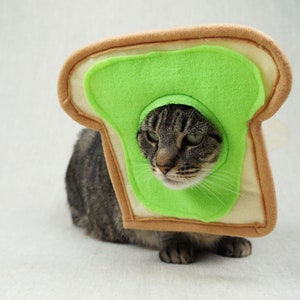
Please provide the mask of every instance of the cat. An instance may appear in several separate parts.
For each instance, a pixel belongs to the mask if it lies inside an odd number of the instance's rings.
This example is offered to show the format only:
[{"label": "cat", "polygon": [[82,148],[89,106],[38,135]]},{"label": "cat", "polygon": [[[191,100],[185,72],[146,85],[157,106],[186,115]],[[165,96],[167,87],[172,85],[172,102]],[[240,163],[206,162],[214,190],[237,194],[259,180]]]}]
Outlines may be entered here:
[{"label": "cat", "polygon": [[[66,172],[66,188],[72,220],[74,224],[84,229],[88,235],[101,240],[118,243],[129,243],[159,250],[159,256],[162,261],[167,263],[188,264],[195,261],[198,253],[205,250],[213,252],[223,256],[234,257],[244,257],[251,254],[251,243],[246,238],[213,235],[204,233],[196,233],[132,230],[123,228],[121,212],[111,183],[103,153],[100,134],[90,129],[83,129],[76,144]],[[148,114],[137,132],[137,141],[143,154],[148,160],[152,173],[170,189],[180,189],[189,187],[199,183],[208,175],[218,158],[222,147],[222,136],[218,131],[202,114],[192,107],[185,105],[169,104],[155,109]]]}]

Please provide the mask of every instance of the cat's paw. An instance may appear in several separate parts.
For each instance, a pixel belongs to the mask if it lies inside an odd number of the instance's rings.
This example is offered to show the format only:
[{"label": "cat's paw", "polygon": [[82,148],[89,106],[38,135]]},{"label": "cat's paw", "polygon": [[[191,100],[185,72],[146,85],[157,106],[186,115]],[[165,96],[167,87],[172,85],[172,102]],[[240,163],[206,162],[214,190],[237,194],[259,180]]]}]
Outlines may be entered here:
[{"label": "cat's paw", "polygon": [[228,257],[245,257],[250,255],[251,253],[252,247],[250,241],[244,238],[236,237],[223,237],[220,241],[217,247],[217,254]]},{"label": "cat's paw", "polygon": [[191,263],[195,261],[195,253],[194,249],[191,245],[184,243],[172,243],[163,248],[159,253],[159,258],[160,256],[161,261],[168,263],[181,264],[187,264]]}]

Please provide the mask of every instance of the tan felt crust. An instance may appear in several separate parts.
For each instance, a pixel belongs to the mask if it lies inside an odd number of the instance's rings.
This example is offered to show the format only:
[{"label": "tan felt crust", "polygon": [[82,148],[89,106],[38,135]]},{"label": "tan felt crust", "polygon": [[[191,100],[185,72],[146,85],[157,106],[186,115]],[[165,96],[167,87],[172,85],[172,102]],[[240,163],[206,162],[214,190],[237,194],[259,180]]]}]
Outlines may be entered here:
[{"label": "tan felt crust", "polygon": [[[201,26],[151,32],[108,39],[88,46],[74,53],[65,63],[60,74],[58,82],[58,94],[61,106],[73,119],[85,126],[101,132],[105,155],[110,174],[123,216],[124,227],[129,228],[149,230],[203,232],[236,236],[258,237],[268,234],[274,227],[276,223],[277,213],[275,191],[261,128],[261,122],[272,116],[280,107],[290,92],[292,81],[291,69],[285,56],[276,44],[267,36],[251,28],[238,25],[207,25]],[[204,223],[199,221],[160,217],[138,217],[133,214],[127,194],[122,175],[109,135],[108,130],[102,121],[95,116],[82,111],[76,106],[72,100],[69,81],[72,71],[80,64],[89,58],[114,49],[122,50],[132,46],[142,48],[146,45],[180,41],[181,42],[188,42],[192,40],[208,40],[210,39],[234,39],[249,42],[264,50],[272,57],[278,73],[278,78],[264,106],[258,111],[249,124],[249,136],[252,141],[256,172],[261,191],[265,215],[265,223],[235,224],[214,222],[210,223]]]}]

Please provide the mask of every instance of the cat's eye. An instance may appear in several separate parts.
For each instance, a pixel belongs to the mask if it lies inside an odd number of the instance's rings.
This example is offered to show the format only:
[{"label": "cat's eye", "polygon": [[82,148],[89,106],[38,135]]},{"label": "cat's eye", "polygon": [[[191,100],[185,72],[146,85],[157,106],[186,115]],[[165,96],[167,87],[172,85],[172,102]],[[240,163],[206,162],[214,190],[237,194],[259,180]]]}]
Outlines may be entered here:
[{"label": "cat's eye", "polygon": [[197,133],[195,133],[187,134],[186,138],[186,142],[189,144],[193,145],[197,145],[201,143],[204,137],[204,134],[203,134],[199,132]]},{"label": "cat's eye", "polygon": [[152,142],[156,142],[154,143],[158,142],[159,138],[159,135],[154,131],[148,131],[147,133],[148,139]]}]

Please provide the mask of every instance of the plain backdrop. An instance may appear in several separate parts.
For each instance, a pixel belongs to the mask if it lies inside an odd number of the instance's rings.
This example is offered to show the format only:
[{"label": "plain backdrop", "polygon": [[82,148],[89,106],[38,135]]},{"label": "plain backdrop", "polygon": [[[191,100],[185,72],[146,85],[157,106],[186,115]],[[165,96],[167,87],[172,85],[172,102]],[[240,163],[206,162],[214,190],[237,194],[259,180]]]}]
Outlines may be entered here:
[{"label": "plain backdrop", "polygon": [[[0,0],[0,131],[1,137],[0,162],[0,299],[214,299],[300,299],[299,191],[300,112],[299,104],[300,50],[300,1],[284,0],[228,0],[183,0],[148,1],[138,0],[87,0],[83,1],[69,0]],[[278,42],[291,62],[294,74],[293,89],[287,101],[269,123],[269,139],[279,139],[270,154],[278,201],[278,223],[276,229],[266,237],[253,240],[253,255],[243,259],[230,259],[208,254],[202,255],[196,263],[188,266],[168,265],[160,262],[156,251],[125,245],[108,244],[86,237],[83,232],[71,225],[64,188],[64,175],[73,144],[81,127],[68,117],[59,106],[56,91],[57,76],[64,61],[72,52],[87,44],[107,37],[149,30],[212,23],[232,23],[252,26],[266,33]]]}]

